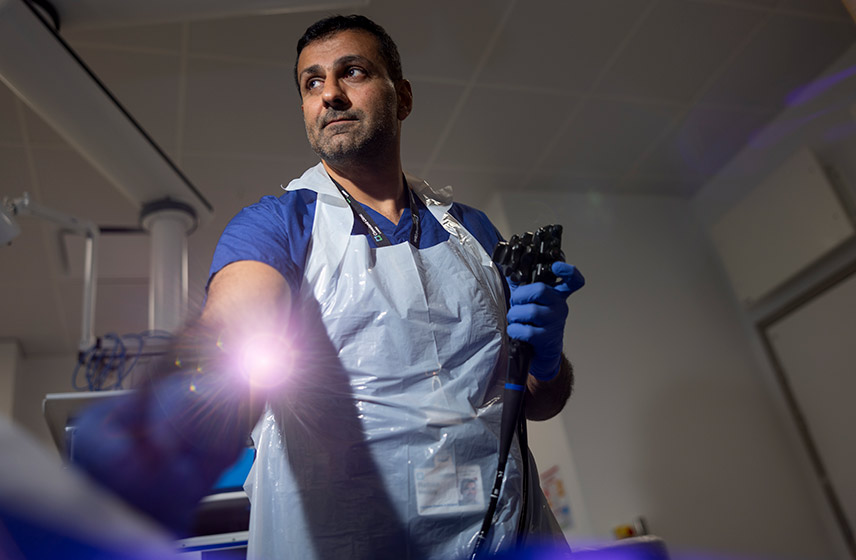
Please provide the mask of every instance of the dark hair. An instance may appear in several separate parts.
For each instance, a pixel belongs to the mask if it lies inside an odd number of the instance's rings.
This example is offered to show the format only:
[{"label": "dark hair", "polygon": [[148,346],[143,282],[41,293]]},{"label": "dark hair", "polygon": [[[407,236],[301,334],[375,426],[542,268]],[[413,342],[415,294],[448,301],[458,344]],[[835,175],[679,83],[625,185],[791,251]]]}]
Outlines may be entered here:
[{"label": "dark hair", "polygon": [[385,64],[388,75],[397,84],[403,77],[399,52],[395,43],[382,27],[365,16],[355,14],[347,16],[335,15],[320,20],[310,26],[299,40],[297,44],[297,54],[294,67],[294,80],[300,92],[300,84],[298,78],[297,60],[305,47],[315,41],[323,39],[342,31],[351,30],[362,30],[371,34],[378,40],[379,52]]}]

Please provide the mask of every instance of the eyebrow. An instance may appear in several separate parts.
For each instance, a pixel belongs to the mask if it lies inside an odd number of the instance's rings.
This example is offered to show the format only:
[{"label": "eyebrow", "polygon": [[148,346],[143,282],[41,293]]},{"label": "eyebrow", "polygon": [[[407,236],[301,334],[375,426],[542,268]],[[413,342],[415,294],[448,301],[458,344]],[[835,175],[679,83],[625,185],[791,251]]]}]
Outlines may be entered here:
[{"label": "eyebrow", "polygon": [[[366,66],[375,66],[369,59],[360,55],[346,55],[337,59],[334,63],[334,67],[341,67],[356,62],[360,63]],[[301,80],[305,74],[315,74],[320,73],[323,69],[322,65],[315,64],[302,70],[300,73]]]},{"label": "eyebrow", "polygon": [[346,55],[336,60],[335,65],[338,66],[342,66],[347,65],[354,62],[358,62],[366,66],[373,65],[370,60],[360,55]]},{"label": "eyebrow", "polygon": [[306,74],[315,74],[320,72],[322,68],[320,65],[316,64],[308,67],[304,69],[299,73],[301,77],[305,75]]}]

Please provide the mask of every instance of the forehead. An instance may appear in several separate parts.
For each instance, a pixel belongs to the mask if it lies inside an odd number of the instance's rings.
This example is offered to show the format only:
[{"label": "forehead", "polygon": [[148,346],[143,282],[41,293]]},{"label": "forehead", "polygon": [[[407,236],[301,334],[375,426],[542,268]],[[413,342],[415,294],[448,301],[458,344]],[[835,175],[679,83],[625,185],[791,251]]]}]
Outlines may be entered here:
[{"label": "forehead", "polygon": [[299,55],[297,67],[298,73],[302,72],[305,68],[316,65],[324,67],[333,66],[339,58],[350,56],[359,56],[368,60],[379,66],[384,67],[379,51],[378,41],[371,33],[361,30],[344,30],[314,41],[307,45]]}]

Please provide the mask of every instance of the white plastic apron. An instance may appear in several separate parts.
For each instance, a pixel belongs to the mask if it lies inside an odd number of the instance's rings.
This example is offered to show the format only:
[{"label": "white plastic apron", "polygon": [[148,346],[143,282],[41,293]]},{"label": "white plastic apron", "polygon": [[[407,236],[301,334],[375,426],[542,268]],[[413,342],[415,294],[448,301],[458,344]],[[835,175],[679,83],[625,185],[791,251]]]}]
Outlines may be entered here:
[{"label": "white plastic apron", "polygon": [[[477,241],[447,213],[451,202],[422,182],[408,178],[411,187],[450,234],[448,241],[420,251],[408,243],[372,249],[364,236],[351,236],[354,216],[320,164],[289,185],[286,190],[309,188],[318,193],[311,245],[300,292],[294,295],[296,312],[290,328],[301,336],[301,365],[283,396],[269,406],[253,433],[258,456],[245,486],[252,502],[249,559],[462,558],[470,552],[482,520],[495,470],[506,360],[504,294],[499,273]],[[516,536],[521,497],[520,450],[514,445],[489,549],[505,548]],[[545,528],[543,497],[536,484],[529,528]]]}]

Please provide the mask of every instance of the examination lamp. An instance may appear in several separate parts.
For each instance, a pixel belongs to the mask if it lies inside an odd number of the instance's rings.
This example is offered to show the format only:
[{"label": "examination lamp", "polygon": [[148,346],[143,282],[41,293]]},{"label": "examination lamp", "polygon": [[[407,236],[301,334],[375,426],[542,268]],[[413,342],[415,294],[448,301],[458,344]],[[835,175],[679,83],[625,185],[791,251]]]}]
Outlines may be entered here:
[{"label": "examination lamp", "polygon": [[20,215],[30,215],[49,220],[72,232],[86,236],[85,252],[83,306],[81,339],[79,345],[79,351],[85,351],[95,343],[93,324],[96,288],[97,245],[100,231],[97,225],[92,222],[66,215],[33,202],[27,192],[20,197],[16,199],[3,199],[0,205],[0,246],[7,245],[22,232],[14,217]]},{"label": "examination lamp", "polygon": [[7,211],[5,204],[0,206],[0,246],[7,245],[21,233],[20,227],[17,224],[11,212]]}]

